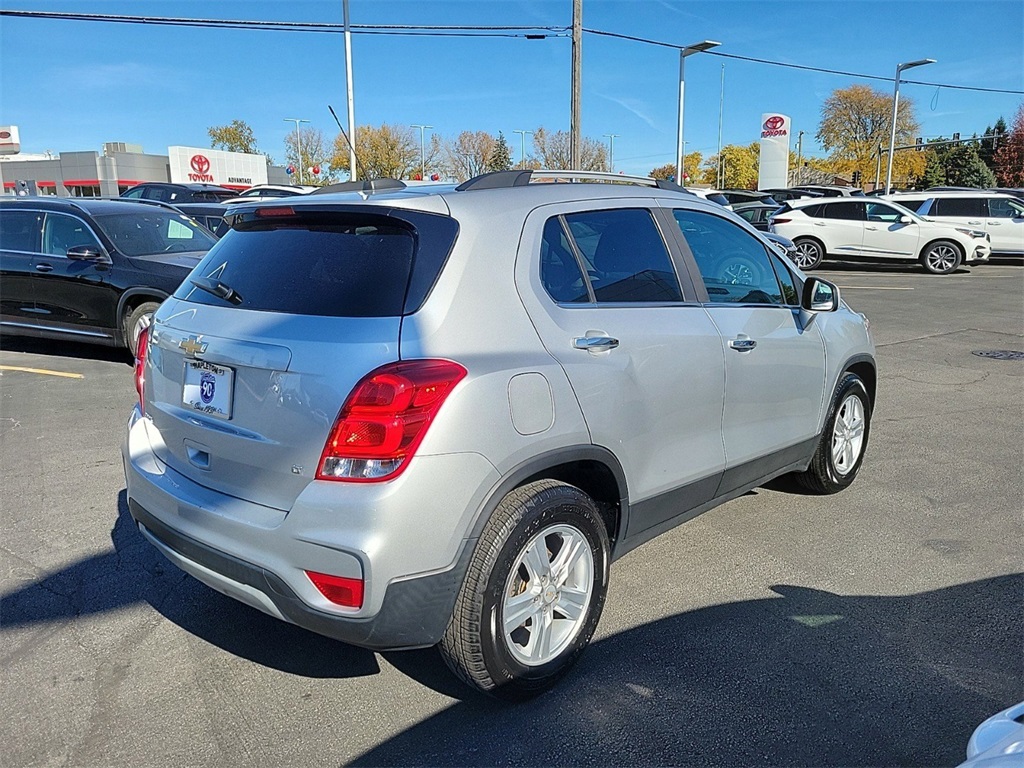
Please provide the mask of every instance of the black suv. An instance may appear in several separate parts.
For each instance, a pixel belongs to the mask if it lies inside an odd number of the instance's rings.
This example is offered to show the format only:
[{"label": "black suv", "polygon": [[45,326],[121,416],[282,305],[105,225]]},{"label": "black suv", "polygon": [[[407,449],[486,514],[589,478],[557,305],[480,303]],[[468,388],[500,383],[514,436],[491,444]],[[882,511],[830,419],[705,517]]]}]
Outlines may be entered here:
[{"label": "black suv", "polygon": [[134,355],[139,332],[148,325],[157,306],[174,291],[196,263],[216,242],[208,231],[183,214],[168,207],[125,200],[34,198],[0,200],[0,325],[4,333],[126,346]]},{"label": "black suv", "polygon": [[227,199],[237,197],[237,191],[211,184],[195,183],[180,183],[146,182],[127,189],[120,197],[134,199],[155,200],[174,204],[185,203],[217,203]]}]

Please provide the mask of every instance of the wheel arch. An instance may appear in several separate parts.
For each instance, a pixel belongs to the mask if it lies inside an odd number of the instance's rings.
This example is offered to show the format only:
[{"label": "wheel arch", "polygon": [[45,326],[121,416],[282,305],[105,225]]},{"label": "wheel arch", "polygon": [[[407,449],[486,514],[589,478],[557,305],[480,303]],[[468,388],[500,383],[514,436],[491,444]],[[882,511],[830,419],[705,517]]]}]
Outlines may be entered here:
[{"label": "wheel arch", "polygon": [[536,456],[508,471],[491,490],[477,512],[470,534],[471,538],[477,539],[495,510],[506,495],[518,487],[542,479],[550,479],[573,485],[588,494],[596,503],[606,527],[612,550],[625,532],[628,513],[628,496],[625,475],[616,457],[609,450],[593,445],[565,447]]},{"label": "wheel arch", "polygon": [[877,370],[875,361],[870,355],[861,354],[849,358],[842,367],[838,378],[833,388],[833,398],[836,391],[841,384],[843,378],[843,374],[847,372],[856,374],[864,383],[873,409],[875,402],[877,386]]},{"label": "wheel arch", "polygon": [[168,298],[169,294],[155,288],[142,287],[125,290],[120,297],[117,308],[115,333],[118,344],[124,345],[126,340],[124,336],[124,322],[128,314],[141,304],[150,301],[161,303]]}]

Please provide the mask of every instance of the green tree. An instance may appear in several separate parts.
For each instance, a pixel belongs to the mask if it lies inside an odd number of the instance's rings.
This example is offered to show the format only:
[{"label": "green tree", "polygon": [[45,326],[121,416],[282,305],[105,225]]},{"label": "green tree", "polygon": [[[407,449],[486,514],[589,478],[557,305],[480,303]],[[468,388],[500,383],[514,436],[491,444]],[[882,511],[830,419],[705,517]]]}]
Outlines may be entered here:
[{"label": "green tree", "polygon": [[999,185],[1006,187],[1024,187],[1024,102],[1015,115],[1012,126],[996,151],[993,159],[996,169],[996,174]]},{"label": "green tree", "polygon": [[918,186],[924,189],[935,186],[943,186],[947,184],[945,169],[943,165],[942,160],[938,152],[933,149],[925,151],[926,159],[925,169],[920,179]]},{"label": "green tree", "polygon": [[973,143],[938,146],[932,149],[936,156],[936,164],[940,166],[945,176],[945,184],[953,186],[961,186],[979,188],[995,186],[996,182],[995,176],[979,157],[977,146]]},{"label": "green tree", "polygon": [[487,162],[487,170],[492,172],[499,171],[506,171],[512,169],[512,160],[510,148],[502,132],[499,131],[498,138],[492,150]]},{"label": "green tree", "polygon": [[1000,143],[1007,132],[1007,127],[1004,119],[1000,116],[997,120],[994,126],[987,126],[984,132],[983,136],[991,136],[994,138],[984,138],[980,140],[978,148],[978,153],[983,162],[995,173],[996,169],[994,157]]},{"label": "green tree", "polygon": [[[837,172],[847,177],[859,169],[864,179],[874,179],[879,147],[888,148],[892,123],[892,96],[865,85],[854,85],[848,88],[835,90],[824,103],[816,138],[829,155]],[[925,160],[922,153],[907,150],[893,153],[893,186],[904,184],[922,175]],[[920,130],[914,111],[914,104],[911,98],[901,97],[896,122],[896,147],[913,143]],[[882,155],[883,185],[887,157]]]},{"label": "green tree", "polygon": [[[331,156],[322,132],[315,128],[301,128],[297,136],[295,131],[290,131],[285,135],[286,155],[286,162],[296,168],[296,172],[291,179],[297,183],[321,186],[333,183],[337,180],[337,173],[332,164]],[[311,173],[314,166],[320,170],[319,174]]]},{"label": "green tree", "polygon": [[[721,152],[723,187],[731,189],[753,189],[757,187],[760,144],[756,142],[747,145],[728,145],[723,147]],[[703,183],[714,185],[718,183],[719,171],[719,154],[710,157],[704,164],[702,179]]]},{"label": "green tree", "polygon": [[213,126],[208,128],[208,132],[211,142],[211,148],[243,153],[254,154],[258,153],[256,142],[252,128],[242,120],[233,120],[230,124],[222,126]]}]

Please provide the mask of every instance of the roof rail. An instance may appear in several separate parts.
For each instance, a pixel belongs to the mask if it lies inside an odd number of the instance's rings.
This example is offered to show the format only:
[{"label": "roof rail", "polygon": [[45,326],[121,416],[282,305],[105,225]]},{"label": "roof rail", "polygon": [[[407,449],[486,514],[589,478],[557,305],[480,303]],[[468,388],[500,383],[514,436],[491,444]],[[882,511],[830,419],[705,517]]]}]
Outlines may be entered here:
[{"label": "roof rail", "polygon": [[345,192],[378,192],[388,190],[406,189],[406,184],[399,180],[388,178],[361,180],[345,182],[325,186],[307,193],[311,195]]},{"label": "roof rail", "polygon": [[105,197],[77,198],[69,198],[75,200],[99,200],[115,202],[136,203],[158,207],[166,208],[181,213],[176,205],[168,202],[152,199],[129,198],[118,196],[107,196]]},{"label": "roof rail", "polygon": [[513,170],[488,173],[470,179],[456,187],[456,191],[519,187],[538,183],[587,181],[639,185],[674,191],[687,191],[670,181],[648,177],[596,171],[534,169],[532,170]]}]

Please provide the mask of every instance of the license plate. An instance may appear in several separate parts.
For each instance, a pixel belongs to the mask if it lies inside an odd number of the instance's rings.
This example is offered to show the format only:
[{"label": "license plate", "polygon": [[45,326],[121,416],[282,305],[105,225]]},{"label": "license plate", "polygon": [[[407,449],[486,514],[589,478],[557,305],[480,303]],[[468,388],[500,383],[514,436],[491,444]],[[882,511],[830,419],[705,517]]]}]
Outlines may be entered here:
[{"label": "license plate", "polygon": [[213,364],[202,360],[186,359],[183,392],[183,403],[188,408],[221,419],[231,419],[231,409],[234,371],[230,368]]}]

